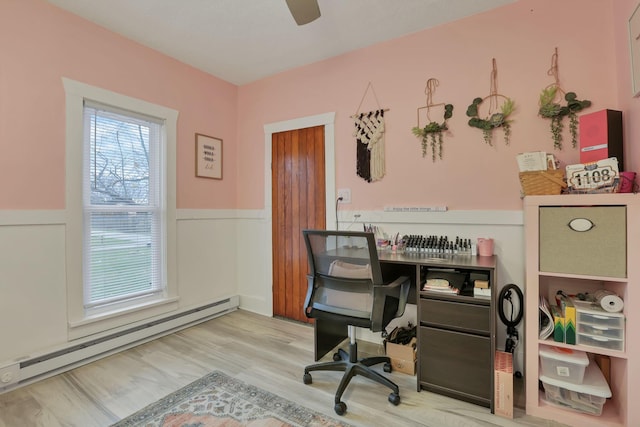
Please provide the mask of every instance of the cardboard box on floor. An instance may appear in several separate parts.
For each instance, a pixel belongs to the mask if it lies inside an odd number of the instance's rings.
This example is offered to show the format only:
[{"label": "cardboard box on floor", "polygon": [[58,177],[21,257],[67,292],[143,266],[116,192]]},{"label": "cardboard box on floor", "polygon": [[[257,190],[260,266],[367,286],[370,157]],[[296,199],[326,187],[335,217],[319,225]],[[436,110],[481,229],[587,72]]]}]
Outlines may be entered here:
[{"label": "cardboard box on floor", "polygon": [[506,418],[513,418],[513,403],[514,399],[513,382],[513,354],[496,350],[494,360],[494,410],[495,414]]},{"label": "cardboard box on floor", "polygon": [[389,358],[390,356],[392,367],[392,371],[401,372],[411,375],[415,375],[416,371],[416,344],[417,340],[415,337],[406,345],[385,342],[386,353]]}]

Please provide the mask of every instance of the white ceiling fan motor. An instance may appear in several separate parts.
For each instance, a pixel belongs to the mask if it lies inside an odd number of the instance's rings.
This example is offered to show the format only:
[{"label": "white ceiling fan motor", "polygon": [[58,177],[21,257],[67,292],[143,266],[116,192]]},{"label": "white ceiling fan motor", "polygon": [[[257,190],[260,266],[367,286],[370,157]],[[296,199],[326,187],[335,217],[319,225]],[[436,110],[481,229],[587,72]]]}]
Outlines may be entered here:
[{"label": "white ceiling fan motor", "polygon": [[298,25],[304,25],[313,21],[320,17],[321,15],[317,0],[285,0],[294,19]]}]

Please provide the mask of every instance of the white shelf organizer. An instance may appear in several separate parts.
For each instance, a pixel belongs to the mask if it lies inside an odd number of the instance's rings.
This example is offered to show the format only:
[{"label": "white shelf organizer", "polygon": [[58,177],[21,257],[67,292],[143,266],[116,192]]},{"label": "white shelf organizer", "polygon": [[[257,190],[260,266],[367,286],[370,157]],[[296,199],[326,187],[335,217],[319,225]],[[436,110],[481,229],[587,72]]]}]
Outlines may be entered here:
[{"label": "white shelf organizer", "polygon": [[[525,321],[526,395],[526,412],[531,415],[578,427],[609,427],[640,426],[640,405],[636,402],[640,390],[640,334],[634,333],[632,327],[640,324],[640,197],[636,194],[584,194],[580,195],[527,196],[524,201],[526,256]],[[608,348],[581,344],[572,345],[539,339],[538,326],[539,296],[544,294],[552,305],[556,291],[562,290],[568,293],[581,292],[595,292],[598,288],[614,292],[624,299],[624,345]],[[545,393],[539,389],[539,350],[547,346],[566,347],[611,357],[611,375],[610,386],[612,397],[606,400],[601,416],[582,414],[550,404],[545,399]],[[576,218],[581,218],[580,224],[584,229],[586,219],[594,224],[588,231],[571,231],[567,224]]]}]

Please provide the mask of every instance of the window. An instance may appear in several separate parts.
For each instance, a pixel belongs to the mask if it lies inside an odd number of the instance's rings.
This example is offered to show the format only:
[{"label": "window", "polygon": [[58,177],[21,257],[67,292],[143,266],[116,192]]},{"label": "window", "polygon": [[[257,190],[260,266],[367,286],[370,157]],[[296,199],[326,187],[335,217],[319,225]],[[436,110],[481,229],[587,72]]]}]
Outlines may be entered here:
[{"label": "window", "polygon": [[70,339],[102,333],[175,310],[178,306],[178,290],[176,280],[176,249],[175,169],[177,112],[168,108],[63,78],[66,98],[67,136],[66,176],[67,216],[65,227],[67,247],[67,296]]},{"label": "window", "polygon": [[166,292],[164,253],[165,245],[163,221],[165,196],[162,181],[163,173],[160,168],[163,150],[163,122],[158,119],[128,112],[112,107],[84,100],[84,113],[83,205],[84,209],[83,274],[83,289],[84,309],[90,311],[103,309],[146,298],[159,296]]}]

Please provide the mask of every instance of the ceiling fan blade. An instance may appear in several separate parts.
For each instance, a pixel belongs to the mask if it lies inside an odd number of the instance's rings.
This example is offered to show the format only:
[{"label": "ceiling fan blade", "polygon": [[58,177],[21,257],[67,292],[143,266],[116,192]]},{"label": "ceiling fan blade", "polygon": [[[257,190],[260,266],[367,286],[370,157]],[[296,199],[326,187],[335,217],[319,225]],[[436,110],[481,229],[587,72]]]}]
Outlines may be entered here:
[{"label": "ceiling fan blade", "polygon": [[319,6],[317,0],[285,0],[294,19],[298,25],[303,25],[312,22],[321,16]]}]

